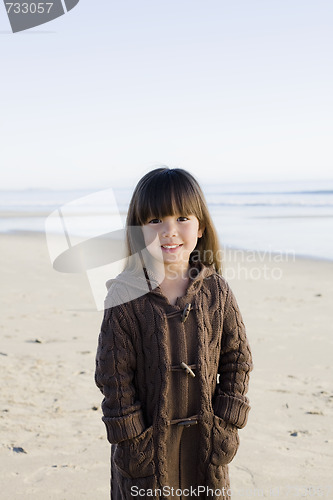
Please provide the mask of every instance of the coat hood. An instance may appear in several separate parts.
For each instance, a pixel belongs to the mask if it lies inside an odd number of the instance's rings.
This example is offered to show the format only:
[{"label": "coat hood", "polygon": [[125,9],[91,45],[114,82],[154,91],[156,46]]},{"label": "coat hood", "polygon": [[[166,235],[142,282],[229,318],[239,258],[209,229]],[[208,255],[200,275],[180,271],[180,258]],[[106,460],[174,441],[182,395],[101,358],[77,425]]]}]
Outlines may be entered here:
[{"label": "coat hood", "polygon": [[[115,278],[108,280],[106,284],[108,291],[105,301],[105,309],[131,301],[149,293],[158,296],[164,296],[160,288],[160,282],[157,277],[151,269],[143,268],[138,272],[132,272],[126,269]],[[191,264],[189,271],[190,282],[186,291],[186,295],[192,295],[197,292],[201,285],[203,280],[216,273],[214,265],[207,266],[198,261]]]}]

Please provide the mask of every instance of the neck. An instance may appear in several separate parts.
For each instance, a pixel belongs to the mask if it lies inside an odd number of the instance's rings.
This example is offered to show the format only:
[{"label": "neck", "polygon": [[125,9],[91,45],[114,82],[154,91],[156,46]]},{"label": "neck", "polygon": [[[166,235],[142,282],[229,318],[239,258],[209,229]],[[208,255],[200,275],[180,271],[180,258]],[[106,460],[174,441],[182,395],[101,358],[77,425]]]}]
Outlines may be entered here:
[{"label": "neck", "polygon": [[188,282],[189,278],[189,272],[190,266],[189,262],[185,262],[183,266],[179,267],[178,265],[170,264],[164,265],[163,263],[155,262],[154,263],[150,262],[149,268],[150,268],[158,282],[161,283],[163,282],[172,285],[172,283]]},{"label": "neck", "polygon": [[177,267],[170,264],[166,266],[164,266],[165,281],[173,281],[177,282],[182,281],[188,281],[189,275],[189,267],[190,269],[189,263],[186,263],[183,267],[179,268],[177,265]]},{"label": "neck", "polygon": [[189,285],[189,275],[188,271],[181,273],[178,272],[173,274],[168,272],[163,279],[160,284],[160,288],[162,292],[168,299],[171,304],[176,304],[177,298],[184,296]]}]

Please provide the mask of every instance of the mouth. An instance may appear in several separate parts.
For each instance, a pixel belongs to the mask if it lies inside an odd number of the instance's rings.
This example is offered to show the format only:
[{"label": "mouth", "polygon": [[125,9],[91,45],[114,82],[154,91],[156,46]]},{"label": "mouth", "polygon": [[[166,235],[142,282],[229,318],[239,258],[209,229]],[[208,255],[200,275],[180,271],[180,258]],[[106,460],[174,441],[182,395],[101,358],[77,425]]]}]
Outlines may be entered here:
[{"label": "mouth", "polygon": [[161,245],[162,250],[167,252],[171,252],[175,251],[183,245],[181,244],[164,244],[166,245]]}]

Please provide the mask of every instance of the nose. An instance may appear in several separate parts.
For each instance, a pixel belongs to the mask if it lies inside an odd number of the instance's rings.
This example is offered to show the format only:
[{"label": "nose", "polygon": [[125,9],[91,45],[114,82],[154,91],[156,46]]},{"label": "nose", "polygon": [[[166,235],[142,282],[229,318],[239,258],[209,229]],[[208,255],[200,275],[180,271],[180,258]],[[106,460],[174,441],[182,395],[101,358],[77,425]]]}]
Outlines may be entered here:
[{"label": "nose", "polygon": [[163,225],[162,232],[162,236],[165,237],[172,237],[177,236],[177,230],[176,225],[174,221],[170,220],[171,221],[165,221]]}]

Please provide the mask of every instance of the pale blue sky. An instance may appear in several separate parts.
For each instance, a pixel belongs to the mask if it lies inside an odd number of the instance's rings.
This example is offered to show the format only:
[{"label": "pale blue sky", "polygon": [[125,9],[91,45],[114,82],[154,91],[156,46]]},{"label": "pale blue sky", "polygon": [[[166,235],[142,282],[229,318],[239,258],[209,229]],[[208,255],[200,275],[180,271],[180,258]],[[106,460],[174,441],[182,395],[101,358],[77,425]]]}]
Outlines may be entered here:
[{"label": "pale blue sky", "polygon": [[96,188],[135,183],[146,171],[161,164],[188,169],[202,181],[313,179],[333,178],[332,145],[333,89],[333,2],[329,0],[199,0],[157,0],[97,1],[82,0],[71,12],[54,21],[29,31],[12,35],[4,6],[0,4],[1,110],[1,188],[49,187],[64,188],[87,187]]}]

